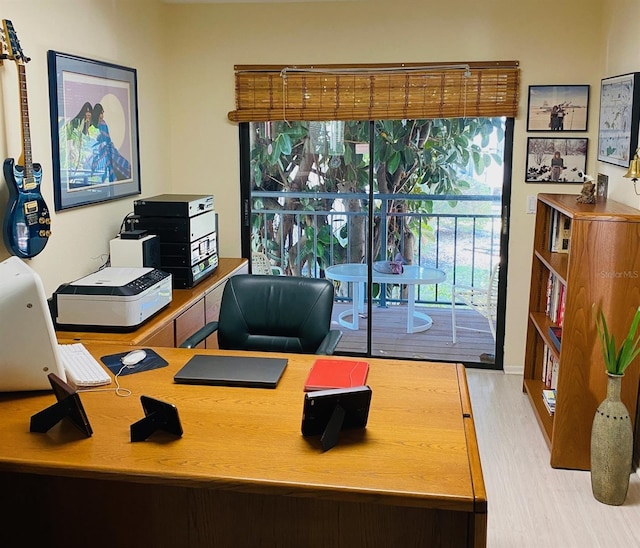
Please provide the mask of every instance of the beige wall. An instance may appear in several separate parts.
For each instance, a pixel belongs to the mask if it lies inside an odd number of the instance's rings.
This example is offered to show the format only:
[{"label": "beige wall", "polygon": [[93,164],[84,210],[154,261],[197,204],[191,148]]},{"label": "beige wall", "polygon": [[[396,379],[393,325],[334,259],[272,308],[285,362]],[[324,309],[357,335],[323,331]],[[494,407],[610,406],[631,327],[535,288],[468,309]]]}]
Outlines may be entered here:
[{"label": "beige wall", "polygon": [[[11,19],[25,54],[32,58],[26,68],[33,161],[41,163],[43,168],[42,195],[52,211],[54,207],[51,141],[48,92],[47,51],[52,50],[136,68],[138,80],[141,177],[145,196],[169,191],[168,127],[167,105],[169,94],[164,76],[166,59],[162,52],[165,45],[161,13],[156,0],[0,0],[0,18]],[[132,199],[124,199],[101,204],[52,213],[52,236],[43,251],[29,262],[42,276],[48,295],[59,285],[97,270],[107,259],[109,240],[117,235],[122,220],[132,209]],[[5,61],[0,71],[0,158],[19,157],[22,145],[20,127],[16,63]],[[6,185],[0,182],[1,219],[4,215],[8,194]],[[9,255],[0,242],[0,260]]]},{"label": "beige wall", "polygon": [[[216,208],[223,213],[228,227],[222,234],[223,252],[232,253],[239,249],[238,147],[236,126],[226,120],[226,113],[233,109],[233,65],[256,63],[311,63],[455,61],[501,59],[520,60],[522,71],[522,95],[520,113],[515,126],[514,166],[505,366],[522,370],[531,257],[533,216],[525,214],[526,197],[542,191],[578,192],[578,188],[570,185],[549,187],[524,183],[527,89],[530,84],[590,84],[593,90],[590,126],[589,171],[594,172],[597,89],[604,61],[601,9],[586,8],[582,0],[564,1],[560,9],[556,0],[511,0],[435,2],[396,0],[314,4],[296,4],[222,5],[175,5],[169,8],[167,20],[175,32],[177,46],[170,56],[172,68],[179,76],[175,85],[184,107],[180,111],[172,110],[172,158],[218,158],[210,178],[216,192]],[[196,161],[190,165],[172,164],[172,180],[194,180],[198,191],[208,189],[211,182],[198,176],[203,167]]]},{"label": "beige wall", "polygon": [[[524,184],[527,89],[532,84],[591,84],[588,172],[610,174],[610,195],[637,208],[639,201],[622,177],[624,170],[595,162],[600,78],[640,69],[636,39],[627,21],[637,20],[640,10],[635,0],[520,0],[430,2],[419,0],[263,4],[164,4],[158,0],[0,0],[0,17],[12,19],[25,50],[34,59],[27,67],[31,110],[34,158],[44,165],[46,198],[52,206],[49,117],[45,50],[53,49],[137,68],[140,103],[140,137],[143,196],[164,192],[213,193],[220,217],[222,256],[237,256],[240,252],[238,128],[227,120],[227,112],[234,108],[233,64],[284,63],[290,64],[329,63],[450,61],[509,59],[520,60],[522,77],[520,111],[515,127],[512,211],[505,356],[506,369],[522,369],[524,353],[533,216],[525,214],[526,196],[546,191],[578,193],[576,185],[551,186]],[[130,198],[59,213],[54,216],[54,235],[44,251],[31,262],[41,272],[50,293],[58,284],[96,269],[124,215],[132,209]],[[17,101],[12,93],[14,66],[0,67],[3,107],[0,111],[0,157],[18,154]],[[0,202],[6,201],[6,188],[0,187]]]}]

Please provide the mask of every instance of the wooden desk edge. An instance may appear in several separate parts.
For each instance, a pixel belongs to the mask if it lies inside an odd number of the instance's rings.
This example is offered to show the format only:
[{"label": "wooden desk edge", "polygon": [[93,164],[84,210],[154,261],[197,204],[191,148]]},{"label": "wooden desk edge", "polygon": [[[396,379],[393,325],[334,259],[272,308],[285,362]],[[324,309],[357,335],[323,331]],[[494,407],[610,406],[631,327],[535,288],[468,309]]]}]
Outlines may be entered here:
[{"label": "wooden desk edge", "polygon": [[469,517],[470,530],[474,532],[469,538],[469,546],[475,548],[486,547],[487,537],[487,517],[488,507],[487,498],[482,471],[479,451],[465,369],[463,365],[457,364],[458,381],[460,389],[461,404],[463,413],[463,418],[468,449],[470,471],[474,495],[474,511]]}]

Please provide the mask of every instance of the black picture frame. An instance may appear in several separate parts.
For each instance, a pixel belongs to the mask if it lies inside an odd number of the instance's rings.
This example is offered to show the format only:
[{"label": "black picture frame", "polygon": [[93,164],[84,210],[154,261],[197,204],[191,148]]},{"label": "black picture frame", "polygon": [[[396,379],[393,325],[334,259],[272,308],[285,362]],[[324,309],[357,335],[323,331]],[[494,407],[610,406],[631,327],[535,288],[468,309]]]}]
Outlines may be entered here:
[{"label": "black picture frame", "polygon": [[583,132],[588,130],[588,115],[590,86],[585,84],[577,85],[535,85],[529,86],[528,95],[527,124],[527,131],[532,132],[552,131],[573,132]]},{"label": "black picture frame", "polygon": [[367,424],[372,395],[372,390],[368,385],[356,387],[315,391],[305,393],[301,429],[302,435],[306,437],[321,435],[320,442],[323,451],[327,451],[337,444],[339,435],[342,430],[365,429]]},{"label": "black picture frame", "polygon": [[[138,132],[137,77],[136,69],[49,50],[47,55],[49,80],[49,91],[55,207],[56,211],[118,199],[141,193]],[[86,123],[83,114],[87,114]]]},{"label": "black picture frame", "polygon": [[598,160],[604,162],[627,168],[638,146],[638,128],[640,120],[640,73],[630,73],[618,76],[601,79],[600,106],[598,136]]},{"label": "black picture frame", "polygon": [[[527,141],[527,157],[525,177],[525,183],[584,183],[588,145],[588,138],[529,137]],[[558,153],[563,167],[555,166],[553,160]]]}]

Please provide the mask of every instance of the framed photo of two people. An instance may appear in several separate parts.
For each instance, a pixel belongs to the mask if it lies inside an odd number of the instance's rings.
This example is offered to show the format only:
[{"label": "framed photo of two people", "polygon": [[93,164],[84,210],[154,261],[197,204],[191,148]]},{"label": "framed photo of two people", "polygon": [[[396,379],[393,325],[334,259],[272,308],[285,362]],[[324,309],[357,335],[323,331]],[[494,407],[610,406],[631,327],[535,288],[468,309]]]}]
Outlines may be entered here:
[{"label": "framed photo of two people", "polygon": [[140,181],[137,106],[137,74],[135,69],[52,51],[48,51],[50,114],[51,122],[55,211],[102,202],[141,193]]},{"label": "framed photo of two people", "polygon": [[527,122],[527,131],[557,131],[572,132],[587,131],[589,96],[589,85],[538,85],[529,87]]}]

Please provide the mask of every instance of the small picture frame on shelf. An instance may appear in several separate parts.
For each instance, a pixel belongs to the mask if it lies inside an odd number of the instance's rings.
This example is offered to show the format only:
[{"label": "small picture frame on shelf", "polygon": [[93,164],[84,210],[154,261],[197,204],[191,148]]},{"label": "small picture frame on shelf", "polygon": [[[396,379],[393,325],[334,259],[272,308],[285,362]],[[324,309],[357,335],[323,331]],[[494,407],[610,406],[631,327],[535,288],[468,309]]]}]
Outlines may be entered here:
[{"label": "small picture frame on shelf", "polygon": [[622,167],[628,167],[632,156],[638,146],[638,127],[640,120],[640,73],[631,73],[615,77],[605,78],[601,82],[600,109],[598,135],[598,160]]},{"label": "small picture frame on shelf", "polygon": [[570,132],[587,131],[589,97],[590,85],[534,85],[529,87],[527,119],[527,131],[559,131]]},{"label": "small picture frame on shelf", "polygon": [[608,176],[602,173],[598,173],[597,178],[597,188],[596,193],[597,197],[602,199],[606,199],[608,194]]},{"label": "small picture frame on shelf", "polygon": [[527,157],[525,183],[583,183],[586,166],[586,159],[588,144],[588,138],[528,138],[527,145]]}]

